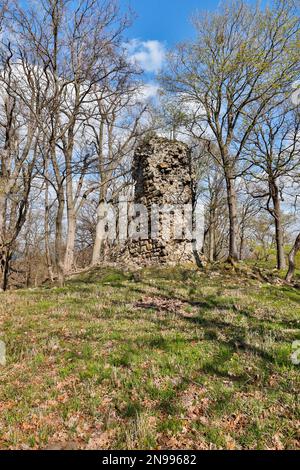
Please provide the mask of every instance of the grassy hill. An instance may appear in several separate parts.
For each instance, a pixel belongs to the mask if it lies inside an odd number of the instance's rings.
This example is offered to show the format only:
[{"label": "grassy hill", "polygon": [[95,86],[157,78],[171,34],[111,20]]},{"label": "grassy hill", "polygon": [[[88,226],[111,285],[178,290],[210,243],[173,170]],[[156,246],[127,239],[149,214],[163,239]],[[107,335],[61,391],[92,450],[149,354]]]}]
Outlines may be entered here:
[{"label": "grassy hill", "polygon": [[294,449],[300,447],[299,404],[300,367],[291,362],[292,342],[300,337],[300,290],[282,285],[272,285],[228,272],[215,270],[206,273],[189,269],[148,269],[133,273],[99,268],[69,280],[65,288],[50,287],[1,293],[0,320],[0,338],[7,343],[7,366],[0,366],[0,448],[10,448],[165,449],[169,448],[194,449]]}]

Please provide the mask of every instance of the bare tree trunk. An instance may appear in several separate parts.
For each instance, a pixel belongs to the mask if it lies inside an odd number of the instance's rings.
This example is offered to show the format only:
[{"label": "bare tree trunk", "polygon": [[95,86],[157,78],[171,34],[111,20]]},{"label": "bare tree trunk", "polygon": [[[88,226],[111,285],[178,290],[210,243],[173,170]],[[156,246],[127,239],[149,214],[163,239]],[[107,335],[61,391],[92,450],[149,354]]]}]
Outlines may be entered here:
[{"label": "bare tree trunk", "polygon": [[239,256],[239,260],[242,261],[244,257],[244,250],[245,238],[244,234],[244,230],[243,226],[241,230],[240,241],[240,245]]},{"label": "bare tree trunk", "polygon": [[46,261],[48,273],[49,278],[52,283],[54,278],[53,272],[53,269],[51,256],[50,243],[50,234],[49,217],[50,213],[49,198],[49,192],[48,169],[48,161],[46,161],[45,168],[45,209],[44,220],[45,242],[45,247]]},{"label": "bare tree trunk", "polygon": [[5,260],[6,258],[4,242],[5,220],[5,193],[1,186],[0,192],[1,190],[0,197],[0,277],[1,275],[0,281],[0,285],[3,290],[4,278],[4,273],[6,261]]},{"label": "bare tree trunk", "polygon": [[4,291],[7,290],[8,285],[9,273],[9,268],[11,257],[11,253],[7,250],[5,250],[5,255],[4,264],[3,275],[2,288]]},{"label": "bare tree trunk", "polygon": [[58,193],[58,207],[56,217],[56,225],[55,248],[55,259],[59,285],[63,287],[65,278],[63,258],[63,224],[64,202],[64,197],[63,188],[61,187]]},{"label": "bare tree trunk", "polygon": [[97,209],[97,221],[95,239],[93,247],[92,260],[92,266],[93,266],[97,265],[100,261],[101,255],[101,250],[103,243],[103,232],[102,213],[101,209],[103,201],[100,201],[98,206]]},{"label": "bare tree trunk", "polygon": [[74,205],[73,188],[72,158],[74,138],[74,128],[75,116],[73,122],[70,127],[67,135],[67,139],[63,138],[64,144],[64,151],[66,166],[66,191],[67,213],[67,229],[66,248],[64,260],[64,272],[67,273],[72,271],[74,266],[74,253],[75,245],[76,223],[76,214]]},{"label": "bare tree trunk", "polygon": [[103,183],[105,178],[105,174],[103,166],[104,162],[103,148],[104,136],[104,121],[105,120],[101,119],[97,137],[98,147],[98,168],[100,181],[99,196],[99,203],[97,209],[97,218],[95,239],[93,247],[92,260],[91,264],[94,266],[98,264],[100,260],[103,237],[101,226],[101,205],[104,200],[103,196],[106,190]]},{"label": "bare tree trunk", "polygon": [[68,227],[67,234],[66,247],[64,263],[64,269],[65,273],[71,272],[74,268],[74,254],[75,248],[76,226],[76,215],[75,211],[73,207],[68,207],[67,213],[68,221]]},{"label": "bare tree trunk", "polygon": [[95,239],[93,248],[92,259],[92,266],[99,264],[100,260],[101,249],[103,240],[102,239],[102,230],[100,234],[100,228],[99,230],[100,223],[97,222]]},{"label": "bare tree trunk", "polygon": [[209,238],[208,242],[209,246],[209,254],[208,259],[209,257],[209,262],[213,262],[214,261],[215,253],[215,215],[214,210],[211,210],[210,213],[210,219],[209,234],[208,232]]},{"label": "bare tree trunk", "polygon": [[270,191],[273,203],[273,210],[272,214],[274,218],[275,222],[275,233],[276,245],[277,269],[285,269],[286,267],[285,257],[284,250],[284,234],[282,222],[282,215],[281,211],[280,202],[279,191],[276,182],[272,181],[268,184],[270,184]]},{"label": "bare tree trunk", "polygon": [[285,257],[284,252],[284,246],[283,229],[281,221],[281,217],[279,218],[276,217],[275,221],[276,241],[277,261],[277,268],[280,269],[285,269],[286,267]]},{"label": "bare tree trunk", "polygon": [[297,252],[300,250],[300,233],[299,233],[296,239],[293,247],[289,254],[289,267],[288,271],[286,275],[286,281],[290,282],[293,280],[295,269],[295,260]]},{"label": "bare tree trunk", "polygon": [[227,198],[229,218],[229,252],[228,261],[233,262],[238,261],[237,236],[238,232],[237,215],[237,199],[236,192],[234,184],[234,180],[231,176],[225,175],[226,180],[227,194]]},{"label": "bare tree trunk", "polygon": [[[95,240],[94,242],[92,258],[92,266],[97,265],[101,258],[101,250],[103,243],[103,225],[102,220],[103,216],[102,212],[103,206],[107,197],[108,183],[112,175],[112,171],[105,172],[103,168],[103,164],[100,159],[99,166],[99,174],[101,175],[102,183],[100,188],[99,203],[97,209],[97,220]],[[112,157],[110,157],[110,158],[112,162]]]}]

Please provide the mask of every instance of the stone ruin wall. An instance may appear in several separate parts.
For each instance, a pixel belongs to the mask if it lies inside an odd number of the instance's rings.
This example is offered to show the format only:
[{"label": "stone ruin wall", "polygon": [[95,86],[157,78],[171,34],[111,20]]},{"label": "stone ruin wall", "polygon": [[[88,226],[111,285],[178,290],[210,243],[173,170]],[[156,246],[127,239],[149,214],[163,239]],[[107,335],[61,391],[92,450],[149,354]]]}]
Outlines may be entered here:
[{"label": "stone ruin wall", "polygon": [[[143,142],[135,151],[133,167],[133,174],[135,185],[134,203],[146,206],[149,214],[153,204],[160,206],[165,205],[192,204],[193,198],[193,181],[190,163],[190,150],[188,146],[181,142],[153,136],[148,142]],[[160,228],[156,237],[138,240],[128,240],[115,257],[115,261],[127,262],[138,265],[161,264],[171,264],[195,262],[191,240],[179,239],[164,240],[161,231],[164,224],[164,214],[159,214]]]}]

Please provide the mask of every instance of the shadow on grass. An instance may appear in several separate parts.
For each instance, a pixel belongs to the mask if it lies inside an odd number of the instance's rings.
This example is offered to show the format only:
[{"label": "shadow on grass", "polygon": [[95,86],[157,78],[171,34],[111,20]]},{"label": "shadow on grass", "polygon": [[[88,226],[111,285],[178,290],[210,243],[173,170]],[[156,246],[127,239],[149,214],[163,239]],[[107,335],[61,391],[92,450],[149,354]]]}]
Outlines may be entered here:
[{"label": "shadow on grass", "polygon": [[[194,316],[185,316],[180,312],[175,314],[187,323],[201,327],[204,331],[204,338],[218,343],[231,350],[233,355],[234,351],[244,352],[259,357],[266,362],[266,366],[285,362],[283,358],[277,357],[273,351],[269,352],[263,343],[267,337],[272,341],[291,341],[291,336],[280,330],[272,328],[274,324],[284,326],[299,326],[296,320],[285,320],[265,318],[258,318],[251,309],[240,308],[235,305],[235,300],[231,298],[225,299],[221,296],[208,295],[198,300],[194,298],[190,299],[176,294],[170,286],[164,286],[163,283],[156,285],[140,275],[136,278],[133,273],[123,273],[122,271],[97,269],[84,275],[81,282],[98,284],[103,286],[108,285],[112,287],[129,289],[132,293],[150,297],[156,297],[166,301],[170,300],[180,302],[184,305],[201,310]],[[156,323],[164,320],[168,321],[168,313],[174,317],[174,310],[168,312],[168,308],[164,307],[162,312],[154,303],[151,307],[143,309],[149,312],[148,321]],[[209,318],[210,314],[218,313],[221,317],[223,312],[230,312],[239,317],[238,321],[243,317],[247,319],[247,325],[239,325],[217,318]],[[219,375],[226,376],[226,373],[221,370],[219,362],[213,361],[210,365],[206,365],[206,371]],[[260,345],[255,344],[256,340],[249,342],[249,338],[259,339]],[[185,280],[188,273],[184,271],[180,277]],[[158,319],[155,315],[156,310],[163,316]],[[116,300],[114,304],[124,304]],[[243,373],[239,379],[245,380]],[[122,319],[126,318],[126,314],[122,314]],[[150,287],[151,293],[146,289]],[[167,275],[164,279],[170,279]],[[132,314],[128,318],[132,319]]]}]

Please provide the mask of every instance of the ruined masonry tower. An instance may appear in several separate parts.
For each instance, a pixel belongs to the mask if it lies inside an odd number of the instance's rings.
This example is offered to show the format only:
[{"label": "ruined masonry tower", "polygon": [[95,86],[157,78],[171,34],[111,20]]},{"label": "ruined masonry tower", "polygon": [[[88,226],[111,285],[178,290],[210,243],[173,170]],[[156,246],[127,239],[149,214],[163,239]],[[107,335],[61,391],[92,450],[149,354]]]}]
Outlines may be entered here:
[{"label": "ruined masonry tower", "polygon": [[[187,145],[181,142],[159,137],[152,137],[137,148],[134,156],[133,175],[135,182],[135,188],[134,203],[146,205],[149,215],[154,204],[161,207],[192,204],[193,196],[193,185],[190,162],[190,151]],[[153,238],[137,240],[129,240],[123,252],[122,258],[140,265],[157,264],[171,264],[194,262],[194,258],[191,240],[184,237],[184,233],[180,240],[175,237],[166,240],[162,234],[165,214],[160,212],[157,235]],[[149,235],[150,233],[150,222],[149,224]]]}]

